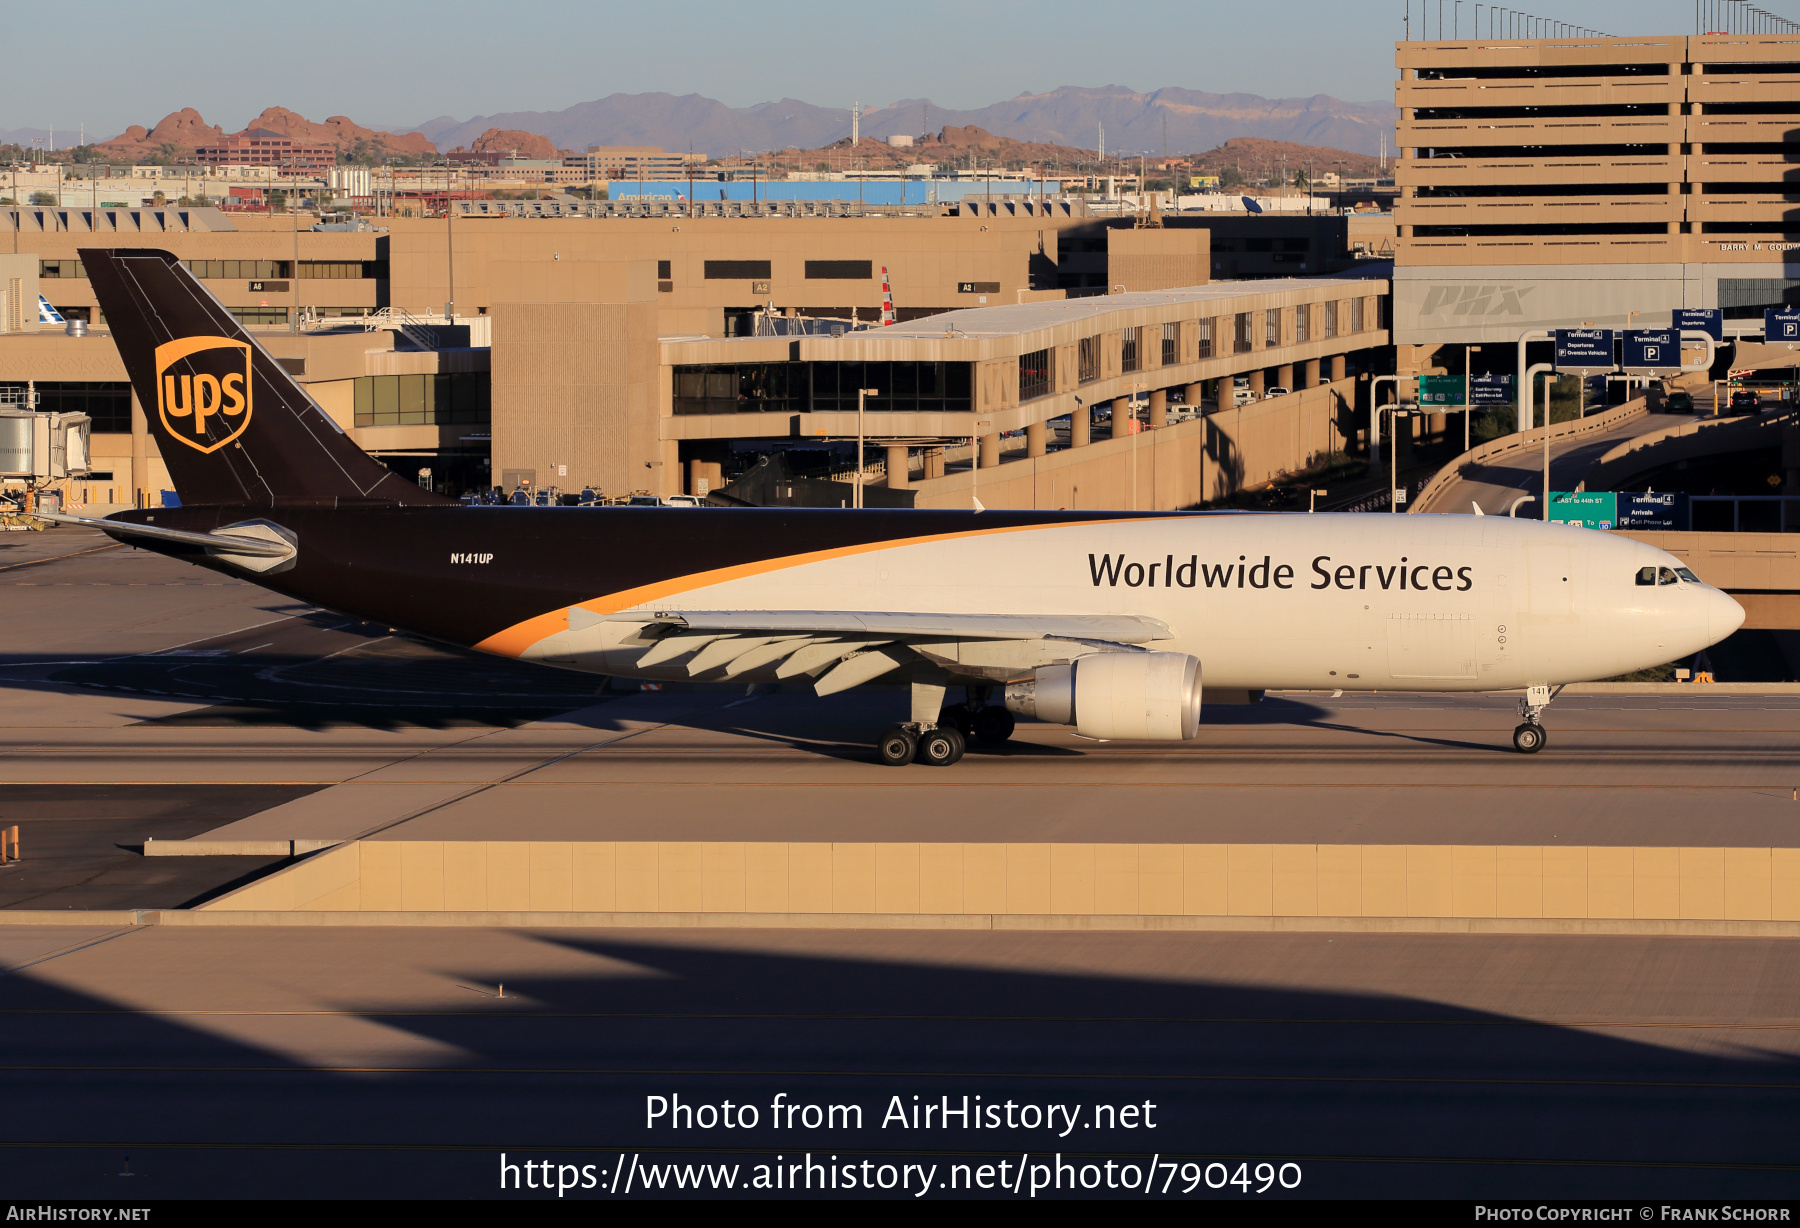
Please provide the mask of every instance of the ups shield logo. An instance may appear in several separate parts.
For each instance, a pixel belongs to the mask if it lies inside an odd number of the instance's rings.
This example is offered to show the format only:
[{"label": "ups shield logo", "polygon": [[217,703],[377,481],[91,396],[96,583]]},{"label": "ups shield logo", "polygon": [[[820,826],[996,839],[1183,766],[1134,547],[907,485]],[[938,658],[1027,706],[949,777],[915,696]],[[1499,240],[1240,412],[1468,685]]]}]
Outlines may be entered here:
[{"label": "ups shield logo", "polygon": [[201,452],[209,454],[240,438],[253,416],[250,344],[222,337],[200,336],[178,339],[158,346],[155,352],[158,414],[170,437]]}]

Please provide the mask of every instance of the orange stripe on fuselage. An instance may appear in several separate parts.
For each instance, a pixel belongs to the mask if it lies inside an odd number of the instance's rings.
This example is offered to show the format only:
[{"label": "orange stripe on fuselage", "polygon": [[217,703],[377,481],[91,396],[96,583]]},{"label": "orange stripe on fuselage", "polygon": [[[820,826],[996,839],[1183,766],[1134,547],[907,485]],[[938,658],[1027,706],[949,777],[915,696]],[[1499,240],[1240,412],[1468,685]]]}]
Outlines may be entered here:
[{"label": "orange stripe on fuselage", "polygon": [[[974,530],[881,541],[774,558],[686,575],[578,602],[577,607],[599,615],[609,614],[712,585],[813,563],[889,549],[987,535],[1045,529],[1112,524],[1168,518],[1151,515],[1117,519],[1072,521]],[[568,628],[566,606],[517,623],[475,644],[475,650],[516,658],[537,643]]]}]

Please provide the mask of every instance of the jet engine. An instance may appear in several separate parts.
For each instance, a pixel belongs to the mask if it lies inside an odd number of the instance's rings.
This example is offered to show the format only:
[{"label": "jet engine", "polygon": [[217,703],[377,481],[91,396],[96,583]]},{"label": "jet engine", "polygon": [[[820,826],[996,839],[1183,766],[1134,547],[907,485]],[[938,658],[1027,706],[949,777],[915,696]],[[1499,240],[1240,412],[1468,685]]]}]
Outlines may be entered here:
[{"label": "jet engine", "polygon": [[1202,702],[1201,661],[1187,654],[1158,652],[1104,652],[1079,658],[1073,664],[1040,667],[1030,680],[1007,685],[1005,707],[1018,715],[1054,724],[1073,725],[1082,736],[1099,739],[1190,740],[1197,734]]}]

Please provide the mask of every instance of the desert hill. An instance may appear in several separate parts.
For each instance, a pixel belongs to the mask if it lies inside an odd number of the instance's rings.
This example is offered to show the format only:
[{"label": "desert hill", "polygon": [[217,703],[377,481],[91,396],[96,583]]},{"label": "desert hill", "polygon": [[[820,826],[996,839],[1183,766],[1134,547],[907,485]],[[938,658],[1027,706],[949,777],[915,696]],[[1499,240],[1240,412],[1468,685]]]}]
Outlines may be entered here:
[{"label": "desert hill", "polygon": [[207,125],[198,111],[190,107],[168,114],[152,128],[132,125],[123,134],[93,146],[101,157],[119,160],[144,161],[160,157],[179,158],[197,147],[229,137],[264,131],[298,140],[333,145],[344,158],[429,157],[437,152],[434,143],[419,133],[395,134],[362,127],[346,116],[333,116],[318,124],[284,107],[268,107],[239,133],[227,133],[218,125]]}]

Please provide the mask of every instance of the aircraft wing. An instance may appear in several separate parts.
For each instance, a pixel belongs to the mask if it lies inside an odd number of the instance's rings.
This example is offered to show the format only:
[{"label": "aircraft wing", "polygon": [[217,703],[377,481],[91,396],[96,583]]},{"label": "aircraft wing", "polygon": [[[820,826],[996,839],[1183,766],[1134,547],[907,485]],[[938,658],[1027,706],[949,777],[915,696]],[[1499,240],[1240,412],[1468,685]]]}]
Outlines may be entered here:
[{"label": "aircraft wing", "polygon": [[777,678],[813,677],[818,694],[831,694],[874,679],[908,663],[927,662],[954,675],[987,681],[1002,681],[1024,675],[1041,666],[1097,652],[1142,651],[1142,644],[1173,638],[1171,628],[1157,619],[1127,615],[1019,615],[903,613],[867,611],[642,611],[597,615],[574,607],[569,614],[573,631],[600,622],[624,622],[669,628],[638,659],[640,669],[684,661],[689,676],[733,679],[771,666]]},{"label": "aircraft wing", "polygon": [[1128,615],[1048,615],[922,614],[852,611],[657,611],[604,615],[606,621],[666,623],[695,632],[804,632],[995,639],[1094,638],[1135,645],[1173,637],[1167,624],[1152,618]]}]

